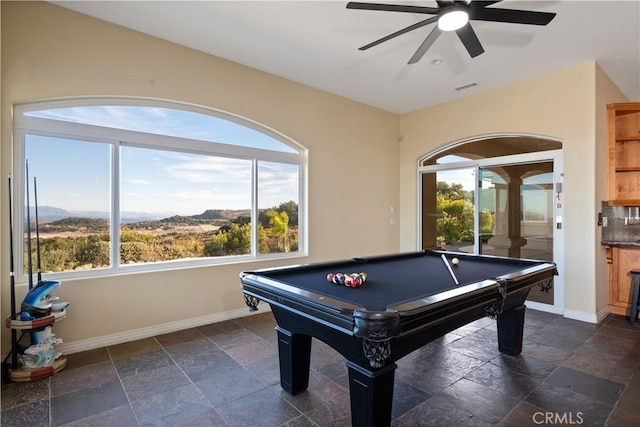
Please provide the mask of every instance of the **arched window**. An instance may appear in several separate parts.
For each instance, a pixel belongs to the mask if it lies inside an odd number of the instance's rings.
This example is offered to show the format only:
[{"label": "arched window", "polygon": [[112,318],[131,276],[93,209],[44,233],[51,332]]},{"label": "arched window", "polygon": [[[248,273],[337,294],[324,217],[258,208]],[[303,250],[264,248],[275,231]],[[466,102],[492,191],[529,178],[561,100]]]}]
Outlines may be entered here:
[{"label": "arched window", "polygon": [[[39,235],[42,271],[61,277],[107,274],[125,270],[150,270],[171,267],[220,263],[268,257],[305,254],[304,194],[305,188],[306,149],[283,135],[249,120],[214,110],[168,102],[124,99],[94,99],[25,104],[14,109],[15,171],[23,180],[14,179],[14,194],[28,197],[29,210],[25,211],[27,199],[15,204],[16,230],[31,230],[34,256],[36,251],[35,236]],[[27,255],[24,241],[18,252]],[[37,224],[34,191],[37,190]]]}]

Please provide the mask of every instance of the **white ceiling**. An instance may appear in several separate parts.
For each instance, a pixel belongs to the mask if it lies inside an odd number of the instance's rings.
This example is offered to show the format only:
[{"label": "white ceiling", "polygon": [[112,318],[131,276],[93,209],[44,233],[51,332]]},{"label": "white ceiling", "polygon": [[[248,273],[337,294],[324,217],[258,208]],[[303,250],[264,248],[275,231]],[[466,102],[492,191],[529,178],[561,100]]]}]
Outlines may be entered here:
[{"label": "white ceiling", "polygon": [[[388,111],[401,114],[588,61],[596,60],[631,101],[640,101],[640,0],[614,1],[538,1],[506,0],[489,7],[533,10],[558,13],[548,26],[537,26],[471,21],[486,52],[472,60],[455,34],[444,32],[419,63],[407,66],[409,59],[435,24],[421,28],[365,51],[358,51],[359,47],[424,19],[430,15],[346,9],[346,1],[75,1],[54,3],[85,14],[189,47]],[[369,2],[407,4],[436,7],[435,1],[406,1],[364,0]],[[478,87],[458,92],[454,88],[476,82]],[[439,66],[431,63],[436,59],[444,60]]]}]

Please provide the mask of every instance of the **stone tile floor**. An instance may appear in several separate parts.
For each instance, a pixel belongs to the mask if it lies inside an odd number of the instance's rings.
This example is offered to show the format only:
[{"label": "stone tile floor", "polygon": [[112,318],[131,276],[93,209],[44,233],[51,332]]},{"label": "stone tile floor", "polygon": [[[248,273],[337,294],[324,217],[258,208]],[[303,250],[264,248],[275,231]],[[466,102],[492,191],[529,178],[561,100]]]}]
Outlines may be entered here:
[{"label": "stone tile floor", "polygon": [[[37,382],[3,384],[1,391],[1,425],[26,427],[75,426],[350,426],[350,414],[347,372],[343,358],[326,344],[313,340],[310,388],[300,395],[291,396],[280,389],[275,324],[271,312],[261,314],[70,355],[66,369],[52,377]],[[498,353],[495,321],[482,319],[449,334],[400,360],[396,374],[392,426],[534,426],[539,425],[640,426],[640,325],[631,328],[624,317],[612,316],[597,325],[566,319],[561,316],[527,310],[524,349],[518,358]]]}]

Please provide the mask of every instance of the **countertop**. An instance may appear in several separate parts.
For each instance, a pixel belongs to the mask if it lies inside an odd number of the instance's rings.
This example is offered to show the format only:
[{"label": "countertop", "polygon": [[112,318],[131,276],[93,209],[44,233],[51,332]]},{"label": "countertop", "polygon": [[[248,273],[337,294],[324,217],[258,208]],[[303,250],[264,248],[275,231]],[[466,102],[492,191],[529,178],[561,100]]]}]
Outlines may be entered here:
[{"label": "countertop", "polygon": [[600,244],[604,246],[619,247],[640,248],[640,241],[621,241],[602,240]]}]

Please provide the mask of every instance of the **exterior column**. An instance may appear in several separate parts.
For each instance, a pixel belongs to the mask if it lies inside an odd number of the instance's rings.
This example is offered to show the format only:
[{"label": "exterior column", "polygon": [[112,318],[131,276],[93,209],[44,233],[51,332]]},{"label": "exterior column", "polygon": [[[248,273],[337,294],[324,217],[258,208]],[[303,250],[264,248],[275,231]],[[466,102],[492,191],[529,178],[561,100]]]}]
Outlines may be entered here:
[{"label": "exterior column", "polygon": [[[496,206],[507,206],[506,212],[496,208],[495,219],[495,233],[493,238],[489,239],[488,244],[495,248],[495,255],[513,258],[519,258],[521,255],[521,248],[527,244],[526,239],[521,236],[521,217],[522,213],[521,200],[521,192],[522,180],[519,174],[519,167],[515,170],[505,167],[504,170],[510,175],[505,178],[507,184],[501,188],[496,184]],[[502,196],[506,197],[506,200],[501,200]]]}]

